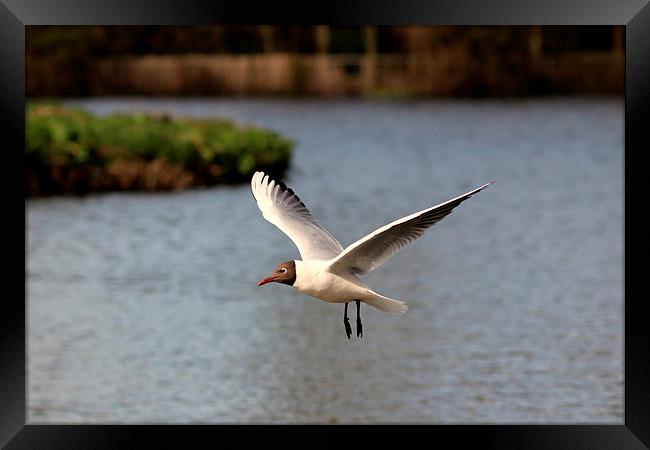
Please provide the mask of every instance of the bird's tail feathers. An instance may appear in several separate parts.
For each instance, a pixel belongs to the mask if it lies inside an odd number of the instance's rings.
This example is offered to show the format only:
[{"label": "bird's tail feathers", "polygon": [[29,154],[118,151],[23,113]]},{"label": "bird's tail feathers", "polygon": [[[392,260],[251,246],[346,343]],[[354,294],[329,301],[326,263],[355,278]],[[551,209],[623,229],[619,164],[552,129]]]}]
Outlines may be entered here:
[{"label": "bird's tail feathers", "polygon": [[364,302],[370,305],[379,310],[390,313],[400,315],[404,314],[408,309],[408,305],[404,302],[386,297],[379,294],[371,290],[368,290],[368,295],[364,298]]}]

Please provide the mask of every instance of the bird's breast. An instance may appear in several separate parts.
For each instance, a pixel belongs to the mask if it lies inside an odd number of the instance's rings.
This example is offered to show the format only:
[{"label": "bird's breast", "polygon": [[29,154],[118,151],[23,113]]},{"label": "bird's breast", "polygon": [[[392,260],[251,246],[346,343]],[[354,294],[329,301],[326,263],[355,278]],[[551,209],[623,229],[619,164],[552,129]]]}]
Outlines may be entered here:
[{"label": "bird's breast", "polygon": [[296,280],[293,287],[305,294],[329,302],[344,302],[351,301],[361,296],[367,290],[359,283],[355,283],[352,281],[332,273],[326,270],[326,264],[313,263],[301,261],[300,264],[296,263]]}]

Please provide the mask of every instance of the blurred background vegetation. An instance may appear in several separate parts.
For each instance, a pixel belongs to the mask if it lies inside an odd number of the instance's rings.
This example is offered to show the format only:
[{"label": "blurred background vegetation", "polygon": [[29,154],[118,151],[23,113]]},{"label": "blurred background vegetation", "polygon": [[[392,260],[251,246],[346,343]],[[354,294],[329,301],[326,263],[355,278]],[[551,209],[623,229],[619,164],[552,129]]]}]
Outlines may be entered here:
[{"label": "blurred background vegetation", "polygon": [[272,131],[251,127],[239,127],[227,120],[174,118],[166,114],[115,114],[105,117],[98,117],[82,110],[46,103],[28,104],[26,126],[26,144],[27,192],[32,195],[45,194],[80,193],[111,190],[166,190],[186,188],[192,186],[247,181],[257,168],[273,173],[281,173],[288,167],[293,143]]},{"label": "blurred background vegetation", "polygon": [[27,31],[27,90],[29,96],[139,95],[284,95],[357,96],[494,96],[560,94],[622,94],[624,83],[624,32],[621,26],[588,26],[398,27],[352,26],[348,27],[304,26],[28,26]]},{"label": "blurred background vegetation", "polygon": [[27,26],[27,93],[30,104],[27,114],[26,178],[28,195],[92,192],[104,190],[163,190],[246,180],[258,168],[280,175],[289,167],[293,142],[271,131],[239,126],[226,120],[201,120],[172,117],[167,111],[156,115],[114,115],[102,118],[55,103],[60,98],[94,96],[284,96],[398,98],[558,95],[622,95],[624,87],[624,34],[621,26],[378,27],[374,26],[331,27],[327,26]]}]

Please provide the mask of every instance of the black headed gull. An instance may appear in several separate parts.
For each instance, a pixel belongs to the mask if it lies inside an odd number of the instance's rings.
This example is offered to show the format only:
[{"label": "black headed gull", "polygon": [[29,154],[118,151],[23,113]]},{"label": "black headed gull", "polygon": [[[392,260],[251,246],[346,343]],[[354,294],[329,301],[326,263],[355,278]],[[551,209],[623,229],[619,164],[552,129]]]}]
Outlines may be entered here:
[{"label": "black headed gull", "polygon": [[348,302],[355,301],[357,306],[357,336],[362,336],[362,326],[360,318],[360,302],[364,302],[382,311],[401,315],[409,309],[405,302],[386,297],[375,292],[359,279],[357,275],[365,275],[375,269],[409,243],[422,236],[427,229],[445,217],[462,202],[491,184],[487,183],[480,187],[438,205],[425,209],[389,223],[343,249],[339,242],[316,222],[307,208],[295,193],[282,182],[273,180],[259,170],[253,175],[251,183],[253,195],[264,218],[279,228],[295,243],[302,258],[284,262],[278,265],[270,275],[259,282],[258,287],[271,282],[287,284],[306,294],[330,303],[345,303],[344,321],[347,337],[351,336],[351,329],[347,315]]}]

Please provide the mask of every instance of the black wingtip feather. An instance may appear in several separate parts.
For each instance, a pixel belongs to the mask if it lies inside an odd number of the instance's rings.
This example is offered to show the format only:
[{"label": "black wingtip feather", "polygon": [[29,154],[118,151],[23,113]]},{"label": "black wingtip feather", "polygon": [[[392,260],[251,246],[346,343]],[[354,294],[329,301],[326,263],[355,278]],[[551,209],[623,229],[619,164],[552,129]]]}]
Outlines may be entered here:
[{"label": "black wingtip feather", "polygon": [[276,183],[276,185],[279,185],[281,190],[286,192],[297,200],[301,206],[306,208],[305,204],[303,203],[297,194],[282,181],[278,180],[274,180]]}]

